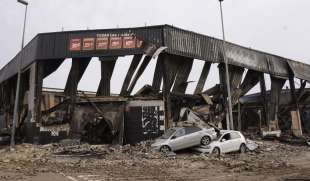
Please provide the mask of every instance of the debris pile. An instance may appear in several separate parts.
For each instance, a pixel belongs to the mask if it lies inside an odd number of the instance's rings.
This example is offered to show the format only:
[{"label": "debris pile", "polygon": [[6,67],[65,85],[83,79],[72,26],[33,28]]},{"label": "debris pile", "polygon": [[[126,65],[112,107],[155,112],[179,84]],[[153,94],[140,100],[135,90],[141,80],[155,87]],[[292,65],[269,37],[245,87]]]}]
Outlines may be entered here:
[{"label": "debris pile", "polygon": [[151,159],[160,158],[161,156],[159,153],[151,149],[150,144],[152,143],[148,142],[142,142],[135,145],[136,146],[126,145],[91,145],[86,143],[84,144],[78,144],[66,146],[62,146],[57,144],[54,144],[53,149],[52,151],[54,155],[59,156],[69,156],[88,157],[86,156],[113,159],[129,159],[135,157]]},{"label": "debris pile", "polygon": [[150,142],[142,142],[134,146],[126,145],[123,146],[119,145],[92,145],[85,143],[81,144],[81,143],[70,144],[56,143],[44,145],[39,145],[23,144],[17,145],[14,151],[10,151],[8,147],[0,150],[1,157],[0,158],[0,162],[6,163],[13,162],[35,162],[44,160],[48,159],[51,160],[58,157],[79,157],[105,159],[112,159],[114,160],[139,158],[152,159],[158,159],[162,157],[161,154],[151,149]]},{"label": "debris pile", "polygon": [[40,173],[93,173],[93,170],[101,169],[108,173],[121,174],[126,174],[126,171],[131,171],[131,174],[147,174],[152,175],[160,173],[164,175],[176,175],[181,176],[187,173],[189,167],[191,171],[199,173],[207,169],[221,170],[226,173],[263,173],[269,173],[277,170],[296,169],[292,162],[307,154],[310,150],[310,146],[302,146],[290,145],[276,141],[252,140],[253,144],[259,146],[253,151],[242,154],[222,154],[219,158],[208,154],[201,154],[190,150],[183,150],[170,155],[163,155],[158,152],[151,149],[150,142],[142,142],[133,146],[131,145],[93,145],[81,143],[73,140],[69,140],[57,144],[37,145],[23,144],[17,145],[15,151],[10,151],[8,147],[0,149],[0,170],[5,171],[12,171],[18,175],[13,178],[18,178],[18,176],[29,176],[36,175]]}]

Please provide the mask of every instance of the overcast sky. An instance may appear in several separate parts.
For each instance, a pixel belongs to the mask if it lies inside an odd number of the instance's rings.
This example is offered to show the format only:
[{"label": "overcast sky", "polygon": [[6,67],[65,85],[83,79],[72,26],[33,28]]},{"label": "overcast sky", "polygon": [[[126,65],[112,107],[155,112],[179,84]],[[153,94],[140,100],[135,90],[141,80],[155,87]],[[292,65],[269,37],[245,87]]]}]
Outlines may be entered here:
[{"label": "overcast sky", "polygon": [[[148,25],[169,24],[211,36],[221,38],[219,4],[217,0],[157,0],[153,1],[147,0],[114,0],[110,1],[104,0],[29,0],[26,36],[26,42],[30,41],[37,33],[59,31],[63,30],[98,29],[121,27],[131,27]],[[224,0],[224,15],[227,40],[245,46],[275,54],[310,64],[310,25],[309,21],[310,13],[310,0]],[[22,24],[24,11],[24,6],[13,0],[0,0],[0,69],[14,57],[21,47]],[[79,85],[79,89],[95,91],[99,83],[100,70],[98,61],[94,58]],[[70,61],[66,61],[56,73],[44,80],[44,86],[63,88],[66,81],[64,77],[68,74],[71,65]],[[120,58],[112,78],[112,92],[118,92],[130,63],[130,57]],[[154,69],[155,61],[152,61],[146,72],[136,86],[136,90],[146,83],[150,83],[153,75],[149,72]],[[201,70],[202,62],[196,61],[191,74],[189,80],[197,80]],[[214,65],[205,87],[209,87],[218,81],[217,70]],[[190,92],[195,86],[195,82],[188,87]]]}]

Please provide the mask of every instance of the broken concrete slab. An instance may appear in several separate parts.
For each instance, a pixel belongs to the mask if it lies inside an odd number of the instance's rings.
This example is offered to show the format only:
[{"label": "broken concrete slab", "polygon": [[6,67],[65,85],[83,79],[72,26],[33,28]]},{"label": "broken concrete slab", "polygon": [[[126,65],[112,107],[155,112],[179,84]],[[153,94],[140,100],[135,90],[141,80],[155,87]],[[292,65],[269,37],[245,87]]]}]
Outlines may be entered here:
[{"label": "broken concrete slab", "polygon": [[246,139],[246,145],[248,149],[248,150],[253,151],[257,149],[258,148],[258,144],[254,141],[249,139]]}]

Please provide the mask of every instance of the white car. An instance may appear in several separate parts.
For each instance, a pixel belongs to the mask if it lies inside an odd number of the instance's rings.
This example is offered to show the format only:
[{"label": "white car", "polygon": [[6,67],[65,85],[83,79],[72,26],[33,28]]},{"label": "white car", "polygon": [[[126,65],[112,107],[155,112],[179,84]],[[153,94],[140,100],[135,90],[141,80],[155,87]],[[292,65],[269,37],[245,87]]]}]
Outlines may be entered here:
[{"label": "white car", "polygon": [[228,130],[221,130],[220,132],[220,136],[215,140],[213,141],[208,145],[207,146],[195,147],[194,150],[205,153],[211,153],[216,155],[220,155],[222,153],[226,153],[240,151],[238,152],[242,153],[246,152],[247,148],[246,144],[246,140],[242,133],[238,131]]},{"label": "white car", "polygon": [[155,143],[151,145],[153,149],[159,150],[160,151],[164,153],[166,153],[170,151],[175,151],[199,145],[205,145],[205,146],[211,143],[211,141],[217,138],[217,134],[214,128],[204,129],[206,128],[190,127],[174,127],[176,128],[171,128],[166,131],[162,136],[155,140]]}]

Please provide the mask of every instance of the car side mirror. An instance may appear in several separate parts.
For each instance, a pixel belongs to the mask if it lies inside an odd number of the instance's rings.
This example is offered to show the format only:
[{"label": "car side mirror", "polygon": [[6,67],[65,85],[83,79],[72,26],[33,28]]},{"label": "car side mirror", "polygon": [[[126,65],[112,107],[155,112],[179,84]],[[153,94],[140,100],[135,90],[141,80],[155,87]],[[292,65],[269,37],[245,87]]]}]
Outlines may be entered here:
[{"label": "car side mirror", "polygon": [[175,139],[176,137],[177,136],[172,136],[171,139]]},{"label": "car side mirror", "polygon": [[227,139],[222,139],[221,142],[225,142],[226,140]]}]

